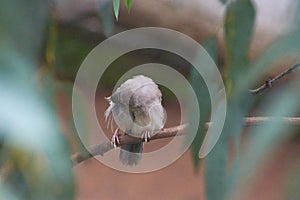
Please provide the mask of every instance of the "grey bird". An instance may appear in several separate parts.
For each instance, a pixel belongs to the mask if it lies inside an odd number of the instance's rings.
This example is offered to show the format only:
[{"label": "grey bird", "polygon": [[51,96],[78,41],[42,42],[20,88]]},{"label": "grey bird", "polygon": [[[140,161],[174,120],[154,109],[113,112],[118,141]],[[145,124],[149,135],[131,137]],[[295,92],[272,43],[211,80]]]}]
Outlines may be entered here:
[{"label": "grey bird", "polygon": [[[166,116],[165,111],[161,103],[162,95],[156,83],[152,79],[142,75],[138,75],[124,82],[110,97],[106,98],[109,101],[110,105],[104,113],[108,127],[114,121],[118,127],[115,132],[111,142],[115,145],[118,141],[118,129],[120,129],[129,135],[136,137],[142,138],[146,141],[158,131],[164,127]],[[121,145],[121,149],[119,157],[120,161],[125,165],[137,165],[141,160],[143,148],[143,142],[135,144],[127,144]]]}]

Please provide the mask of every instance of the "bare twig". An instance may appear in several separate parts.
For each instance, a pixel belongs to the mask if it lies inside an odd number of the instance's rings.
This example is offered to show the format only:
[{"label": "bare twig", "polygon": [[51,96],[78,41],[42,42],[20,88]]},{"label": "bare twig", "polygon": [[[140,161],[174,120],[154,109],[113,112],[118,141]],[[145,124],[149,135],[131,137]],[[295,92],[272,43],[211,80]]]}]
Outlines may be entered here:
[{"label": "bare twig", "polygon": [[[114,148],[110,141],[105,141],[89,146],[88,150],[90,153],[86,155],[82,155],[78,153],[73,154],[71,158],[73,165],[75,165],[91,157],[98,155],[102,155],[107,152]],[[188,124],[183,124],[181,125],[168,128],[165,128],[157,132],[155,135],[150,138],[150,140],[153,140],[178,136],[186,134],[186,129],[187,131]],[[248,117],[244,118],[244,126],[248,127],[251,126],[255,126],[263,124],[274,120],[276,118],[268,117]],[[137,143],[143,141],[142,138],[138,138],[127,135],[123,133],[122,132],[119,136],[119,143],[116,145],[119,146],[123,144],[128,144]],[[300,126],[300,117],[287,117],[280,119],[285,123],[293,125]],[[207,129],[211,124],[211,122],[207,122],[205,126]]]},{"label": "bare twig", "polygon": [[264,84],[257,88],[252,90],[248,90],[252,93],[255,94],[257,94],[261,92],[266,89],[271,88],[276,81],[280,79],[286,75],[290,73],[298,67],[300,66],[300,63],[297,63],[287,69],[280,73],[272,79],[267,80]]}]

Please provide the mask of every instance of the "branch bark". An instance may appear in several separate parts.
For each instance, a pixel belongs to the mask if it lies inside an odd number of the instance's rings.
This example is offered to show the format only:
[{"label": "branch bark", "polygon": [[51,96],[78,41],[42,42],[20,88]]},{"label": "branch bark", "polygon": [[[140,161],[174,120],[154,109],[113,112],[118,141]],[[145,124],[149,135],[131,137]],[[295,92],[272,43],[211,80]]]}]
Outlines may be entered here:
[{"label": "branch bark", "polygon": [[257,88],[252,90],[249,90],[250,92],[254,94],[258,94],[262,92],[264,90],[272,87],[274,83],[283,77],[290,73],[298,67],[300,66],[300,63],[297,63],[287,69],[280,73],[272,79],[267,80],[264,84]]},{"label": "branch bark", "polygon": [[[92,145],[88,148],[88,150],[89,154],[85,155],[83,155],[77,152],[71,156],[71,160],[74,166],[87,159],[97,155],[103,155],[114,148],[110,141],[102,141],[102,142]],[[155,135],[150,138],[150,141],[153,140],[172,137],[188,134],[187,133],[186,131],[188,127],[188,124],[183,124],[181,125],[168,128],[165,128],[157,132]],[[261,125],[272,121],[276,119],[275,118],[269,117],[247,117],[245,118],[244,119],[244,125],[245,127]],[[143,139],[130,136],[123,133],[119,135],[119,144],[116,145],[119,146],[123,144],[128,144],[137,143],[143,141]],[[291,125],[300,126],[300,117],[285,117],[280,119],[284,122]],[[205,126],[206,130],[211,124],[211,122],[207,122]]]}]

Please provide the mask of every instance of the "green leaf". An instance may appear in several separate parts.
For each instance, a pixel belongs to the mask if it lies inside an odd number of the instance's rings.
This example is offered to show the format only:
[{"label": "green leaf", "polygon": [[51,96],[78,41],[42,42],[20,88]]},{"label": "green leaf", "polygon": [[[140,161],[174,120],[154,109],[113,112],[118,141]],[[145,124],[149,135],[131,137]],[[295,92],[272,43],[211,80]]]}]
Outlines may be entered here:
[{"label": "green leaf", "polygon": [[[39,67],[39,63],[44,52],[47,24],[49,21],[49,5],[47,1],[35,0],[24,1],[14,0],[4,0],[0,2],[0,22],[1,26],[0,37],[0,77],[0,92],[1,96],[0,101],[0,136],[1,140],[0,151],[0,162],[9,165],[10,169],[5,178],[1,177],[1,187],[0,192],[10,199],[10,197],[18,199],[74,199],[74,181],[70,163],[68,162],[70,153],[67,143],[60,132],[57,120],[53,110],[37,90],[35,69]],[[3,165],[0,165],[0,170],[2,170]],[[47,91],[51,93],[52,88]]]},{"label": "green leaf", "polygon": [[251,103],[248,97],[245,93],[247,90],[237,94],[237,80],[239,77],[244,75],[247,69],[246,67],[248,63],[247,56],[249,45],[251,41],[255,17],[255,10],[250,0],[236,0],[229,3],[226,8],[226,12],[224,28],[226,46],[225,61],[225,82],[227,93],[236,95],[229,95],[227,111],[225,124],[221,135],[217,143],[207,157],[205,164],[206,192],[208,200],[213,200],[226,199],[227,194],[234,188],[237,175],[236,172],[239,167],[239,153],[237,150],[232,167],[228,173],[226,169],[228,161],[228,147],[229,139],[233,139],[235,149],[239,149],[240,137],[242,131],[243,119]]},{"label": "green leaf", "polygon": [[[200,121],[199,121],[197,134],[192,144],[192,155],[195,169],[198,169],[199,165],[199,153],[205,134],[206,130],[205,129],[205,123],[209,120],[210,114],[211,102],[209,96],[210,96],[207,88],[206,84],[199,73],[193,68],[191,71],[191,84],[196,94],[198,101],[199,109],[201,113]],[[203,46],[212,58],[212,59],[216,60],[217,52],[217,39],[214,37],[206,40],[203,44]],[[201,56],[197,57],[197,62],[201,62]],[[190,108],[190,112],[193,112],[195,108]]]},{"label": "green leaf", "polygon": [[249,183],[263,164],[267,161],[266,157],[271,157],[278,146],[280,144],[286,139],[291,136],[292,131],[294,127],[290,125],[286,125],[281,118],[285,116],[290,116],[297,115],[297,107],[299,106],[299,102],[300,94],[294,91],[299,91],[299,82],[297,79],[294,83],[295,87],[288,86],[284,88],[277,92],[277,94],[272,93],[266,98],[264,103],[262,112],[267,116],[272,116],[273,120],[260,126],[254,128],[248,133],[250,137],[244,151],[245,153],[241,159],[241,166],[238,172],[238,181],[235,185],[239,187],[239,191],[242,195],[242,193],[247,190]]},{"label": "green leaf", "polygon": [[226,184],[226,177],[227,155],[227,139],[224,134],[222,134],[217,143],[212,150],[208,155],[206,158],[205,165],[205,174],[206,192],[207,200],[217,200],[224,199],[225,194],[226,190],[225,186]]},{"label": "green leaf", "polygon": [[219,0],[222,4],[226,4],[228,0]]},{"label": "green leaf", "polygon": [[133,0],[125,0],[125,5],[127,9],[128,13],[129,13],[132,6],[132,4]]},{"label": "green leaf", "polygon": [[234,64],[242,58],[244,58],[247,54],[250,42],[251,42],[253,29],[255,18],[255,8],[250,0],[240,0],[236,1],[233,1],[227,6],[224,26],[225,30],[226,51],[227,55],[226,60],[230,63],[234,63]]},{"label": "green leaf", "polygon": [[[48,4],[43,1],[39,1],[31,0],[27,2],[23,1],[9,0],[3,0],[0,4],[0,53],[1,51],[0,67],[1,71],[0,76],[6,77],[5,72],[12,72],[17,74],[17,76],[30,80],[32,78],[29,77],[35,68],[38,62],[38,56],[42,51],[44,35],[42,34],[46,29],[46,23],[44,23],[48,18],[49,11],[48,10]],[[25,70],[24,66],[12,67],[8,66],[12,63],[12,59],[20,65],[24,65],[25,62],[30,63],[29,69]],[[12,58],[17,54],[11,55],[12,51],[18,52],[18,59]],[[21,33],[22,37],[19,37]]]},{"label": "green leaf", "polygon": [[[251,66],[247,66],[248,69],[247,76],[240,77],[240,79],[236,81],[241,84],[239,84],[239,90],[246,90],[250,88],[248,87],[258,83],[256,81],[260,81],[263,76],[268,72],[275,62],[286,59],[286,57],[293,58],[299,60],[300,58],[299,53],[300,47],[296,41],[300,41],[300,15],[296,15],[293,22],[293,28],[290,32],[283,36],[279,38],[267,48],[267,50],[259,57],[257,59]],[[297,14],[300,10],[300,4],[298,0],[298,4],[296,12]]]},{"label": "green leaf", "polygon": [[119,13],[120,4],[120,0],[113,0],[113,4],[114,12],[117,22],[118,21]]},{"label": "green leaf", "polygon": [[76,30],[67,29],[63,27],[59,27],[57,31],[57,36],[55,48],[55,75],[59,77],[60,79],[65,80],[73,81],[75,78],[78,70],[82,62],[90,51],[94,48],[94,42],[84,37],[78,37]]},{"label": "green leaf", "polygon": [[113,18],[110,8],[111,4],[110,5],[110,1],[106,2],[104,2],[98,3],[99,11],[99,15],[101,19],[102,22],[105,35],[107,36],[111,35],[113,28],[114,25]]},{"label": "green leaf", "polygon": [[247,62],[247,54],[250,42],[251,42],[253,29],[255,18],[255,8],[250,0],[239,0],[235,1],[232,1],[227,5],[225,19],[224,27],[225,31],[224,32],[225,36],[226,48],[225,71],[227,79],[227,88],[230,93],[232,87],[237,85],[235,79],[241,74],[245,73]]}]

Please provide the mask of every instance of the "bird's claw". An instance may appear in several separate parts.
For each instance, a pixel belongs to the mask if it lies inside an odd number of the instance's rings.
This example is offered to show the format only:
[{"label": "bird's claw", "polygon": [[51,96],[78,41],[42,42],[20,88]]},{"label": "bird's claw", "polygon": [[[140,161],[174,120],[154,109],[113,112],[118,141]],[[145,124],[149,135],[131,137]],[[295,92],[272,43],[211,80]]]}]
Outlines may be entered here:
[{"label": "bird's claw", "polygon": [[116,150],[118,144],[120,144],[120,141],[118,136],[120,135],[118,133],[119,129],[117,128],[114,133],[111,140],[111,143]]},{"label": "bird's claw", "polygon": [[142,137],[145,142],[149,142],[151,137],[150,133],[151,132],[147,131],[143,133]]}]

